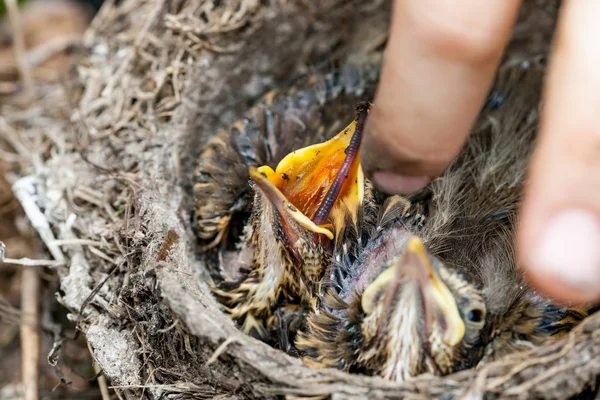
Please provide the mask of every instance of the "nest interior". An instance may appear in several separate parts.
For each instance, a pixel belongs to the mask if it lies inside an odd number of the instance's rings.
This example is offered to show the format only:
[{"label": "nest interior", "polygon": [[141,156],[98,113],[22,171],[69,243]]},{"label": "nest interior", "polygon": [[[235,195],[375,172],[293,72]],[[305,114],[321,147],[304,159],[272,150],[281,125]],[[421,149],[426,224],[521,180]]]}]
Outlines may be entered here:
[{"label": "nest interior", "polygon": [[[262,1],[257,0],[199,1],[126,0],[106,3],[91,25],[71,74],[62,83],[38,88],[31,99],[16,99],[4,108],[0,137],[23,161],[13,188],[54,259],[60,261],[61,291],[57,297],[89,341],[96,360],[121,397],[219,398],[392,398],[517,397],[568,398],[595,387],[600,370],[600,316],[591,317],[563,339],[525,353],[515,354],[476,370],[463,371],[446,377],[421,376],[403,384],[332,370],[312,370],[302,362],[240,333],[228,317],[221,312],[205,284],[206,273],[196,254],[197,243],[191,224],[193,170],[204,141],[240,117],[250,103],[271,88],[286,86],[319,66],[376,51],[386,42],[390,2],[330,1]],[[505,62],[510,63],[543,54],[547,50],[558,3],[532,0],[525,5]]]}]

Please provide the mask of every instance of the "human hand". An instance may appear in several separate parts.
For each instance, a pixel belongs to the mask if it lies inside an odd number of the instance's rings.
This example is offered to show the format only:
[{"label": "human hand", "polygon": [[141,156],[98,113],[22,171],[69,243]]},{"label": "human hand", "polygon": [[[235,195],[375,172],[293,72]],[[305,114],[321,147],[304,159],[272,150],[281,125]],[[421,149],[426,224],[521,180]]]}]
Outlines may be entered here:
[{"label": "human hand", "polygon": [[[424,186],[453,160],[463,145],[488,92],[518,13],[520,2],[515,0],[400,0],[394,2],[391,30],[379,87],[363,141],[362,162],[366,172],[377,186],[389,193],[403,193],[416,190]],[[531,282],[544,293],[559,301],[574,303],[600,300],[600,47],[595,43],[600,34],[600,1],[573,0],[563,3],[544,89],[544,105],[537,145],[531,161],[517,237],[517,249],[519,260]]]}]

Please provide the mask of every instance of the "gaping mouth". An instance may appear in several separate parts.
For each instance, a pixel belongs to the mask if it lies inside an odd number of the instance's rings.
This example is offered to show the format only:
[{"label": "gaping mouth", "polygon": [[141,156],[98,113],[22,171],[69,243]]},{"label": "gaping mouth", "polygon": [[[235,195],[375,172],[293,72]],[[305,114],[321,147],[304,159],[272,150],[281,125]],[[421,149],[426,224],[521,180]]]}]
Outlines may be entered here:
[{"label": "gaping mouth", "polygon": [[359,151],[364,126],[370,107],[369,103],[361,103],[357,108],[357,116],[353,122],[333,138],[323,143],[313,145],[294,151],[281,160],[275,170],[266,165],[256,168],[250,167],[250,175],[257,187],[274,207],[284,221],[293,221],[311,232],[324,235],[330,239],[334,238],[334,230],[340,229],[337,224],[341,223],[349,212],[352,221],[356,221],[358,210],[362,205],[364,193],[364,176],[360,166]]},{"label": "gaping mouth", "polygon": [[[429,333],[433,331],[440,332],[442,342],[449,346],[454,346],[460,342],[464,335],[465,327],[453,295],[439,276],[428,255],[421,240],[415,236],[408,240],[404,254],[391,266],[380,274],[367,288],[361,298],[361,306],[367,315],[374,310],[378,301],[383,301],[384,313],[405,312],[409,310],[395,309],[394,305],[400,295],[401,286],[407,282],[416,284],[422,297],[424,324]],[[383,296],[377,296],[383,290]]]}]

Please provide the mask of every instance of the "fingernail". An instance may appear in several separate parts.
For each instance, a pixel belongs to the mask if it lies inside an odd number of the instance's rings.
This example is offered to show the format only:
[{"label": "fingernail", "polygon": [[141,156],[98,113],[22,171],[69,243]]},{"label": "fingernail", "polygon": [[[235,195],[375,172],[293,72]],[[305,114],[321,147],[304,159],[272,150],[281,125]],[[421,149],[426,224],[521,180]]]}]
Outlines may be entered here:
[{"label": "fingernail", "polygon": [[380,171],[373,173],[372,178],[373,183],[379,188],[389,194],[404,193],[408,193],[416,191],[424,187],[432,180],[428,177],[422,176],[421,177],[405,176],[399,175],[389,172]]},{"label": "fingernail", "polygon": [[561,212],[550,219],[538,242],[538,247],[532,251],[532,266],[537,268],[537,272],[541,274],[545,273],[555,277],[570,287],[583,290],[597,290],[600,286],[600,224],[596,215],[590,212],[578,209],[570,209]]}]

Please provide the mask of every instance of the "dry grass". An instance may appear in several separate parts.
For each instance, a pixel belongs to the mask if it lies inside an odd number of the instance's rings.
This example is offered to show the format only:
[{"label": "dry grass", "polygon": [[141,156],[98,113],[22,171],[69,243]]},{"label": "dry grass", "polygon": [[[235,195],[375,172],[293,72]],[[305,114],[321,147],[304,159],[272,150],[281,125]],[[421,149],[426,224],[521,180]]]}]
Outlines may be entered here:
[{"label": "dry grass", "polygon": [[[107,1],[85,36],[77,64],[62,83],[35,88],[32,96],[25,100],[16,95],[3,109],[0,125],[0,146],[11,158],[16,175],[27,190],[24,196],[33,213],[47,222],[37,227],[54,260],[67,264],[56,267],[61,279],[61,302],[86,336],[99,366],[121,398],[157,397],[162,393],[178,398],[268,398],[284,395],[291,397],[374,398],[524,397],[566,398],[594,386],[600,371],[600,316],[593,317],[558,342],[472,370],[441,378],[423,376],[403,385],[332,370],[316,371],[303,366],[301,362],[239,333],[228,318],[220,312],[203,281],[204,269],[193,253],[196,245],[189,220],[191,175],[200,146],[211,134],[240,116],[247,103],[269,89],[288,83],[310,69],[317,60],[342,58],[349,53],[371,52],[385,37],[389,4],[352,1],[198,1],[125,0],[118,5]],[[516,38],[522,42],[507,61],[546,50],[549,32],[536,29],[536,42],[531,44],[522,30]]]}]

